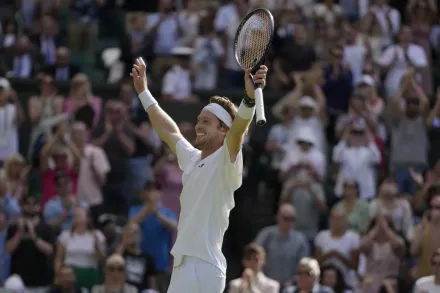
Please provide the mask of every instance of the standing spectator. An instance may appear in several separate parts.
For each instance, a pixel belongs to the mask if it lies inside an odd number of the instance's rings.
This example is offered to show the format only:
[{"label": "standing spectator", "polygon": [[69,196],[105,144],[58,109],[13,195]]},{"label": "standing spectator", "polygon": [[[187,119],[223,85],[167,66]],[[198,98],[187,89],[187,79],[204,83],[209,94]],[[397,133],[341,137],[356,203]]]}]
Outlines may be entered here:
[{"label": "standing spectator", "polygon": [[262,292],[267,293],[279,293],[280,288],[280,284],[276,281],[266,277],[262,271],[265,261],[265,251],[261,246],[255,243],[251,243],[244,248],[243,258],[242,262],[245,269],[244,269],[242,277],[231,281],[229,285],[229,289],[228,293]]},{"label": "standing spectator", "polygon": [[125,212],[132,200],[133,196],[127,188],[127,182],[129,174],[129,161],[135,150],[135,142],[133,138],[133,134],[127,125],[128,115],[125,105],[120,100],[111,100],[107,102],[104,120],[95,130],[92,135],[93,137],[92,144],[103,149],[110,163],[111,170],[107,174],[106,184],[103,186],[104,202],[106,212],[117,214]]},{"label": "standing spectator", "polygon": [[137,288],[140,293],[143,290],[150,289],[157,290],[156,277],[156,270],[153,257],[141,251],[142,232],[139,225],[130,221],[124,229],[121,244],[118,249],[118,253],[124,257],[125,263],[125,274],[127,283]]},{"label": "standing spectator", "polygon": [[420,172],[424,171],[427,165],[428,151],[428,139],[426,129],[426,119],[428,115],[429,107],[429,102],[423,91],[417,84],[415,80],[414,71],[410,70],[402,80],[403,83],[401,88],[393,98],[391,106],[391,112],[394,124],[392,132],[391,157],[390,166],[395,175],[399,188],[399,193],[407,193],[413,195],[416,191],[416,187],[410,176],[409,167],[413,168],[415,172]]},{"label": "standing spectator", "polygon": [[105,183],[107,175],[110,170],[110,165],[106,156],[102,148],[87,143],[88,139],[88,134],[86,125],[82,122],[75,122],[72,126],[71,137],[72,141],[76,146],[81,155],[79,164],[78,183],[77,196],[78,200],[84,201],[90,209],[90,213],[94,223],[97,223],[97,219],[103,212],[103,196],[101,188]]},{"label": "standing spectator", "polygon": [[368,229],[369,221],[369,203],[364,200],[359,198],[359,184],[354,180],[347,179],[343,181],[342,190],[342,199],[334,207],[340,209],[346,213],[348,217],[348,224],[347,228],[355,231],[359,233],[364,233]]},{"label": "standing spectator", "polygon": [[158,12],[149,14],[146,20],[147,33],[152,35],[155,37],[154,46],[154,51],[155,57],[152,69],[153,78],[156,80],[160,80],[165,72],[166,68],[170,65],[170,57],[172,49],[183,44],[181,43],[185,36],[192,33],[191,28],[184,16],[178,14],[173,6],[173,2],[170,0],[159,0],[159,5]]},{"label": "standing spectator", "polygon": [[294,230],[293,225],[296,214],[295,208],[289,203],[283,203],[280,207],[277,216],[277,225],[264,228],[257,235],[255,242],[263,247],[267,254],[267,260],[262,270],[268,277],[277,281],[282,285],[286,284],[296,272],[297,266],[301,258],[310,255],[310,248],[306,237],[300,232]]},{"label": "standing spectator", "polygon": [[358,282],[356,271],[358,267],[359,258],[359,254],[358,250],[360,246],[360,239],[359,234],[353,231],[347,230],[347,215],[344,211],[334,208],[331,212],[329,222],[330,229],[319,232],[315,239],[315,252],[316,258],[321,265],[331,264],[339,268],[343,272],[344,278],[348,285],[353,288],[357,288]]},{"label": "standing spectator", "polygon": [[107,258],[104,269],[104,283],[101,285],[95,285],[90,292],[95,293],[118,292],[131,293],[138,293],[138,290],[133,286],[127,283],[125,279],[125,260],[121,255],[117,254],[113,254]]},{"label": "standing spectator", "polygon": [[416,228],[411,246],[411,254],[416,257],[418,257],[417,271],[418,277],[424,277],[432,275],[431,258],[432,254],[440,247],[440,235],[434,231],[439,231],[440,227],[440,186],[438,182],[429,187],[426,193],[426,199],[429,209],[423,216],[421,223]]},{"label": "standing spectator", "polygon": [[[61,123],[57,128],[54,136],[46,143],[41,151],[40,160],[40,170],[42,173],[42,206],[44,207],[47,201],[54,197],[56,194],[56,186],[55,177],[58,171],[64,171],[70,177],[72,184],[72,192],[76,195],[77,187],[77,180],[78,176],[77,169],[80,157],[79,152],[74,144],[70,140],[66,140],[65,137],[68,127],[66,123]],[[69,163],[69,158],[67,150],[70,150],[70,155],[71,153],[73,158]],[[67,144],[67,149],[65,147],[63,144]]]},{"label": "standing spectator", "polygon": [[70,53],[68,48],[62,46],[57,48],[56,53],[56,60],[55,64],[48,66],[44,69],[44,73],[51,75],[54,80],[62,82],[68,82],[81,70],[76,66],[70,63]]},{"label": "standing spectator", "polygon": [[151,139],[152,128],[149,122],[148,116],[136,95],[131,84],[127,83],[123,83],[120,88],[120,96],[121,100],[127,107],[130,119],[127,124],[134,137],[135,145],[135,150],[131,157],[129,162],[130,166],[131,186],[133,190],[133,195],[142,190],[147,180],[151,180],[153,175],[152,173],[151,162],[156,149]]},{"label": "standing spectator", "polygon": [[320,285],[319,281],[321,272],[320,271],[319,263],[314,259],[306,257],[300,260],[298,264],[298,268],[296,270],[296,274],[294,275],[294,279],[296,282],[296,286],[288,286],[281,292],[286,293],[304,292],[329,293],[333,293],[333,290],[327,287]]},{"label": "standing spectator", "polygon": [[176,216],[169,210],[161,205],[160,201],[161,195],[159,189],[158,191],[154,182],[148,182],[144,190],[141,194],[141,199],[144,205],[132,206],[129,212],[129,218],[140,225],[142,232],[142,237],[141,248],[142,252],[147,253],[154,258],[155,266],[158,274],[157,275],[158,288],[160,292],[165,291],[168,285],[169,279],[169,272],[171,243],[172,235],[177,229],[177,225]]},{"label": "standing spectator", "polygon": [[377,19],[379,25],[381,30],[381,45],[383,49],[393,43],[393,37],[397,35],[401,27],[401,16],[400,12],[388,4],[391,1],[387,0],[375,0],[373,5],[371,5],[367,14],[366,17],[374,18]]},{"label": "standing spectator", "polygon": [[163,99],[170,101],[187,102],[196,102],[197,100],[193,95],[192,91],[191,70],[191,58],[194,52],[192,48],[186,47],[175,47],[171,52],[176,61],[172,68],[167,71],[163,79],[162,88],[162,95]]},{"label": "standing spectator", "polygon": [[381,158],[380,153],[375,143],[374,137],[371,132],[366,126],[364,121],[362,120],[347,126],[340,141],[335,147],[333,151],[333,161],[338,167],[338,174],[335,189],[335,193],[339,198],[343,193],[343,184],[346,179],[353,179],[359,183],[359,193],[361,199],[370,199],[376,196],[376,192],[375,171],[374,167],[380,163]]},{"label": "standing spectator", "polygon": [[58,235],[63,230],[67,230],[72,228],[75,209],[79,206],[86,208],[88,203],[79,200],[75,194],[72,194],[72,185],[71,180],[67,173],[59,169],[55,175],[54,181],[57,194],[45,204],[43,213],[44,219]]},{"label": "standing spectator", "polygon": [[[407,26],[403,26],[400,31],[398,40],[398,43],[391,45],[386,49],[378,62],[382,68],[382,70],[386,75],[385,83],[384,84],[386,92],[388,98],[392,97],[398,92],[401,87],[402,78],[403,78],[410,67],[414,68],[418,74],[418,69],[422,69],[428,66],[427,57],[422,47],[412,43],[412,32],[411,28]],[[417,76],[417,81],[420,82],[420,78]]]},{"label": "standing spectator", "polygon": [[26,79],[30,78],[35,70],[34,66],[35,66],[32,53],[31,43],[28,36],[22,34],[17,40],[14,46],[15,46],[13,53],[13,62],[12,66],[11,71],[9,71],[7,75],[14,78],[21,79]]},{"label": "standing spectator", "polygon": [[391,219],[393,224],[393,229],[398,233],[404,236],[406,240],[410,241],[413,236],[413,215],[411,207],[407,199],[398,196],[398,187],[395,180],[392,178],[386,178],[379,188],[378,198],[373,200],[370,205],[370,218],[373,219],[379,216],[385,216]]},{"label": "standing spectator", "polygon": [[5,160],[4,164],[4,168],[5,174],[4,172],[5,181],[7,185],[7,192],[19,201],[20,201],[22,197],[27,191],[27,176],[30,169],[25,164],[25,160],[20,154],[16,154],[9,157]]},{"label": "standing spectator", "polygon": [[10,88],[10,84],[8,80],[4,78],[0,78],[0,121],[5,121],[1,123],[3,126],[0,131],[0,164],[3,164],[4,160],[9,156],[18,153],[18,127],[24,119],[24,115],[22,111],[21,107],[18,101],[16,93]]},{"label": "standing spectator", "polygon": [[51,229],[39,216],[39,206],[34,197],[29,196],[22,199],[22,206],[23,216],[19,219],[17,223],[11,225],[8,229],[7,235],[6,250],[11,255],[10,273],[20,275],[26,287],[32,292],[41,293],[46,292],[52,281],[52,267],[51,262],[53,255],[55,238]]},{"label": "standing spectator", "polygon": [[83,50],[92,53],[94,52],[95,44],[95,40],[97,39],[99,32],[99,8],[105,4],[106,0],[95,0],[91,1],[77,0],[67,2],[70,3],[68,26],[68,38],[69,48],[75,51]]},{"label": "standing spectator", "polygon": [[102,101],[100,97],[93,95],[92,90],[89,79],[84,73],[79,73],[72,77],[71,86],[70,97],[65,100],[64,107],[64,112],[72,114],[76,119],[74,120],[79,120],[83,122],[87,125],[88,129],[92,129],[96,126],[99,121],[101,117],[102,105]]},{"label": "standing spectator", "polygon": [[378,293],[383,281],[389,278],[398,278],[400,273],[401,264],[406,251],[405,242],[394,229],[392,220],[384,215],[379,215],[371,221],[369,229],[366,234],[361,238],[360,251],[366,255],[366,269],[364,282],[370,284],[368,290],[363,292]]},{"label": "standing spectator", "polygon": [[73,221],[72,228],[68,230],[64,230],[58,238],[55,260],[55,271],[57,274],[64,265],[71,266],[74,270],[76,276],[77,284],[81,287],[90,289],[99,282],[98,264],[105,256],[105,239],[103,235],[100,231],[90,229],[89,221],[86,210],[80,207],[76,207]]},{"label": "standing spectator", "polygon": [[440,248],[435,250],[431,257],[431,263],[433,274],[429,276],[423,277],[417,280],[413,292],[416,293],[434,293],[439,291],[440,289]]}]

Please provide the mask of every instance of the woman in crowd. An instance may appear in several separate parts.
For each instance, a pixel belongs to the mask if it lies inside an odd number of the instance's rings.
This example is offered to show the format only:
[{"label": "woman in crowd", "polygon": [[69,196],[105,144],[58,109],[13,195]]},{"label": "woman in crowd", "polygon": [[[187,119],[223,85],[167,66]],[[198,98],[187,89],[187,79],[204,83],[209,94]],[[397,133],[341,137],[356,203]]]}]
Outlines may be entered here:
[{"label": "woman in crowd", "polygon": [[55,260],[55,270],[57,271],[64,265],[70,266],[74,269],[78,286],[90,289],[99,282],[98,266],[100,261],[105,257],[105,239],[103,234],[99,231],[91,228],[86,209],[76,207],[71,230],[66,230],[62,232],[58,239],[58,243]]},{"label": "woman in crowd", "polygon": [[347,285],[344,278],[343,274],[340,269],[333,265],[326,265],[321,268],[321,276],[320,283],[325,286],[331,288],[332,288],[334,293],[353,293],[353,292]]},{"label": "woman in crowd", "polygon": [[117,254],[112,254],[107,260],[105,264],[104,271],[104,283],[100,285],[95,285],[92,289],[91,293],[121,293],[119,292],[128,293],[139,293],[135,286],[130,285],[125,282],[125,263],[124,259],[121,255]]},{"label": "woman in crowd", "polygon": [[367,230],[369,222],[369,203],[359,198],[359,187],[357,182],[353,180],[344,180],[343,187],[342,200],[337,203],[335,207],[338,209],[340,209],[346,213],[348,217],[348,228],[353,230],[359,233],[363,233]]},{"label": "woman in crowd", "polygon": [[400,267],[405,254],[406,247],[403,239],[394,229],[393,222],[390,218],[380,215],[372,220],[367,234],[362,237],[360,249],[366,256],[366,270],[364,282],[369,284],[364,292],[365,293],[378,293],[381,285],[384,280],[388,278],[397,278],[399,275]]},{"label": "woman in crowd", "polygon": [[29,171],[29,167],[26,167],[24,158],[20,154],[16,154],[6,158],[4,166],[4,176],[7,186],[7,190],[10,195],[14,197],[19,201],[26,192],[27,184],[26,179],[27,181],[27,175]]},{"label": "woman in crowd", "polygon": [[87,75],[81,73],[77,73],[72,79],[71,85],[70,96],[64,103],[64,112],[70,113],[72,114],[87,125],[90,130],[97,125],[101,116],[102,105],[102,101],[100,97],[93,95],[91,87]]},{"label": "woman in crowd", "polygon": [[373,200],[370,205],[370,217],[374,218],[380,215],[389,217],[393,221],[393,226],[398,233],[404,236],[406,240],[411,240],[413,235],[413,214],[409,202],[404,198],[398,196],[398,188],[397,184],[393,178],[386,178],[379,188],[378,198]]}]

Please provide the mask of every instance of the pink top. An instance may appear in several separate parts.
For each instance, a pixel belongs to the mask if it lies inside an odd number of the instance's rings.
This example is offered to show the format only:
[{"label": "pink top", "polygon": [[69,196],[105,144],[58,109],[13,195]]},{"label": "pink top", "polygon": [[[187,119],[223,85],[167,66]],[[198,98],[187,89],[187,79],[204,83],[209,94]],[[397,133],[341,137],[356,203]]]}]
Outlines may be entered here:
[{"label": "pink top", "polygon": [[[45,203],[51,199],[56,196],[57,192],[56,192],[54,179],[57,170],[53,168],[51,168],[46,170],[43,174],[42,181],[42,200],[41,204],[44,209]],[[65,168],[64,171],[68,174],[71,179],[72,185],[72,191],[75,195],[77,191],[77,184],[78,174],[72,170],[68,168]]]},{"label": "pink top", "polygon": [[[94,128],[98,123],[101,116],[102,106],[102,102],[101,98],[97,96],[93,96],[88,102],[90,106],[91,106],[95,113],[93,123]],[[70,97],[64,101],[64,112],[73,113],[80,107],[84,106],[86,104],[82,104],[76,105],[75,102],[74,98]]]}]

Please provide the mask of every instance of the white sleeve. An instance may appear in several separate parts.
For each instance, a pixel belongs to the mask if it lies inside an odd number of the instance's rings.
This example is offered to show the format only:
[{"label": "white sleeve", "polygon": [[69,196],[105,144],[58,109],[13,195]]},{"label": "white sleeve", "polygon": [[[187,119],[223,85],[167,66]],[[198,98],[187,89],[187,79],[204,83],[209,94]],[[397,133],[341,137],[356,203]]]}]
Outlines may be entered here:
[{"label": "white sleeve", "polygon": [[428,64],[427,57],[425,52],[422,47],[421,47],[417,45],[413,45],[409,50],[408,53],[409,57],[414,65],[418,67],[426,67]]},{"label": "white sleeve", "polygon": [[165,95],[173,95],[175,94],[174,87],[174,74],[173,74],[170,69],[165,75],[163,79],[162,88],[162,94]]},{"label": "white sleeve", "polygon": [[58,243],[59,243],[65,247],[69,239],[70,233],[70,231],[63,231],[58,238]]},{"label": "white sleeve", "polygon": [[392,30],[393,35],[397,35],[400,30],[401,24],[401,16],[399,11],[395,9],[392,9],[390,16],[390,18],[392,26],[391,30]]},{"label": "white sleeve", "polygon": [[234,190],[238,189],[242,185],[243,162],[243,156],[241,148],[240,151],[237,155],[235,162],[231,162],[229,151],[226,139],[225,139],[223,144],[222,165],[224,168],[224,174],[227,181]]},{"label": "white sleeve", "polygon": [[193,147],[186,139],[182,138],[176,144],[176,152],[178,163],[179,166],[182,171],[185,172],[191,164],[191,163],[194,159],[200,152],[200,151]]},{"label": "white sleeve", "polygon": [[394,56],[394,52],[396,49],[394,45],[392,45],[387,48],[380,57],[378,61],[379,64],[383,66],[389,66],[393,60]]},{"label": "white sleeve", "polygon": [[217,12],[214,22],[214,26],[216,31],[218,32],[221,31],[225,31],[227,28],[227,24],[229,23],[228,18],[229,18],[227,9],[225,8],[227,7],[220,7],[218,11]]},{"label": "white sleeve", "polygon": [[347,149],[347,143],[344,141],[342,140],[334,147],[333,152],[333,162],[336,163],[342,163],[342,161],[344,157],[344,155]]}]

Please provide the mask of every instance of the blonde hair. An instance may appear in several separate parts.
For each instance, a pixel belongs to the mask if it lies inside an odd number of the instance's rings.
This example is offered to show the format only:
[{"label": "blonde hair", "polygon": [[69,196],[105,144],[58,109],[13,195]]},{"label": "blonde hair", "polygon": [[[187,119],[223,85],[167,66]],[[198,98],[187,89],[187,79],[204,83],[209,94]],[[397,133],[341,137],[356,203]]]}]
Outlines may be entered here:
[{"label": "blonde hair", "polygon": [[117,253],[115,253],[111,255],[107,258],[105,265],[108,266],[114,264],[122,265],[123,267],[125,264],[125,262],[124,257]]},{"label": "blonde hair", "polygon": [[15,154],[10,156],[9,156],[5,159],[4,166],[4,175],[7,179],[9,175],[9,174],[11,170],[11,165],[15,163],[24,163],[25,161],[23,156],[19,154]]},{"label": "blonde hair", "polygon": [[74,93],[74,84],[80,82],[86,82],[87,84],[87,98],[91,98],[93,96],[92,91],[89,80],[86,74],[82,73],[78,73],[72,78],[71,83],[70,91],[69,93],[71,97]]},{"label": "blonde hair", "polygon": [[313,273],[313,277],[314,275],[316,278],[316,282],[320,281],[319,280],[320,274],[321,273],[319,264],[317,260],[313,258],[305,257],[301,259],[300,258],[299,265],[300,265],[309,267]]}]

